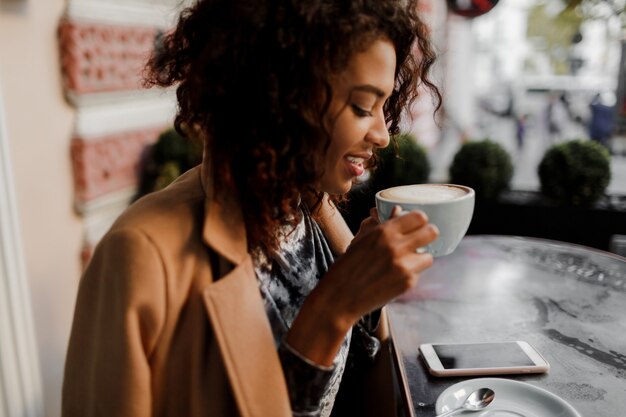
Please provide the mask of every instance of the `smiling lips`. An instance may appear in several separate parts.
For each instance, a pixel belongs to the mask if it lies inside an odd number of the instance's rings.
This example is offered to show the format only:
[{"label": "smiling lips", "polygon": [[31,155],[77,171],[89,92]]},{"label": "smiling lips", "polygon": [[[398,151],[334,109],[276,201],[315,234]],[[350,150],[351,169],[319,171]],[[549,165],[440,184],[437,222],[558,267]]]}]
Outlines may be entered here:
[{"label": "smiling lips", "polygon": [[349,169],[352,175],[356,177],[360,176],[364,173],[365,169],[364,165],[365,161],[369,159],[371,155],[366,156],[368,157],[346,156],[346,161],[347,159]]}]

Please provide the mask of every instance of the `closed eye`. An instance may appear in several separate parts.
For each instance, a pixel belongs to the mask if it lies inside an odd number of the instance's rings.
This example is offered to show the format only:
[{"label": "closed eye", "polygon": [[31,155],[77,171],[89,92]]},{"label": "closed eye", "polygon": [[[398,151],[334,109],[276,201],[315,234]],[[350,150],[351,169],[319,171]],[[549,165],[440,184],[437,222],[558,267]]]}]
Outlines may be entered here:
[{"label": "closed eye", "polygon": [[352,110],[357,117],[370,117],[372,116],[372,112],[364,109],[355,104],[351,104],[351,106]]}]

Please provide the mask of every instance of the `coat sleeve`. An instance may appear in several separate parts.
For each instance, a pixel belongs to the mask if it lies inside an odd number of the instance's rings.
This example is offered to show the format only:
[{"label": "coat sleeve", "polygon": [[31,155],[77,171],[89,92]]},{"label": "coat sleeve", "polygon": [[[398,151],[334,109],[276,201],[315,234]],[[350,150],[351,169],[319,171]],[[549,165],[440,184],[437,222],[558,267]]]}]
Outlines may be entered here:
[{"label": "coat sleeve", "polygon": [[150,358],[156,344],[165,319],[166,301],[165,273],[162,260],[153,242],[142,232],[134,230],[118,230],[107,235],[98,246],[91,261],[80,282],[65,368],[62,408],[62,417],[84,417],[99,416],[136,417],[151,416],[152,408]]}]

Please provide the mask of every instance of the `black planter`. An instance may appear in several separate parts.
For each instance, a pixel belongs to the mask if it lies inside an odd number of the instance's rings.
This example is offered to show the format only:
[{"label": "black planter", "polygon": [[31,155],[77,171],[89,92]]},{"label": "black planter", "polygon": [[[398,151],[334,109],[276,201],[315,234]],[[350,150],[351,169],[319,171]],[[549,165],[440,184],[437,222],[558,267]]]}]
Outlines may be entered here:
[{"label": "black planter", "polygon": [[578,244],[608,251],[612,235],[618,234],[626,234],[626,196],[606,196],[593,206],[587,207],[559,206],[545,199],[539,192],[521,191],[510,191],[505,193],[496,201],[477,201],[473,219],[467,234],[492,234],[526,236],[556,240]]}]

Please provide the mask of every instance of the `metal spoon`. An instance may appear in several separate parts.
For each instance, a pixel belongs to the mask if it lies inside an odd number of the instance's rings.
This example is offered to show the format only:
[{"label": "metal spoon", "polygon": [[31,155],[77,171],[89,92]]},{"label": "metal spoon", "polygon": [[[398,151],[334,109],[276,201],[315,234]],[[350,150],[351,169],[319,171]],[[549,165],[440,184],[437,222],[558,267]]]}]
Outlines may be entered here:
[{"label": "metal spoon", "polygon": [[446,417],[456,413],[462,410],[465,411],[478,411],[483,409],[489,405],[493,401],[495,396],[495,392],[488,388],[480,388],[471,393],[465,400],[463,404],[459,407],[448,411],[435,417]]}]

